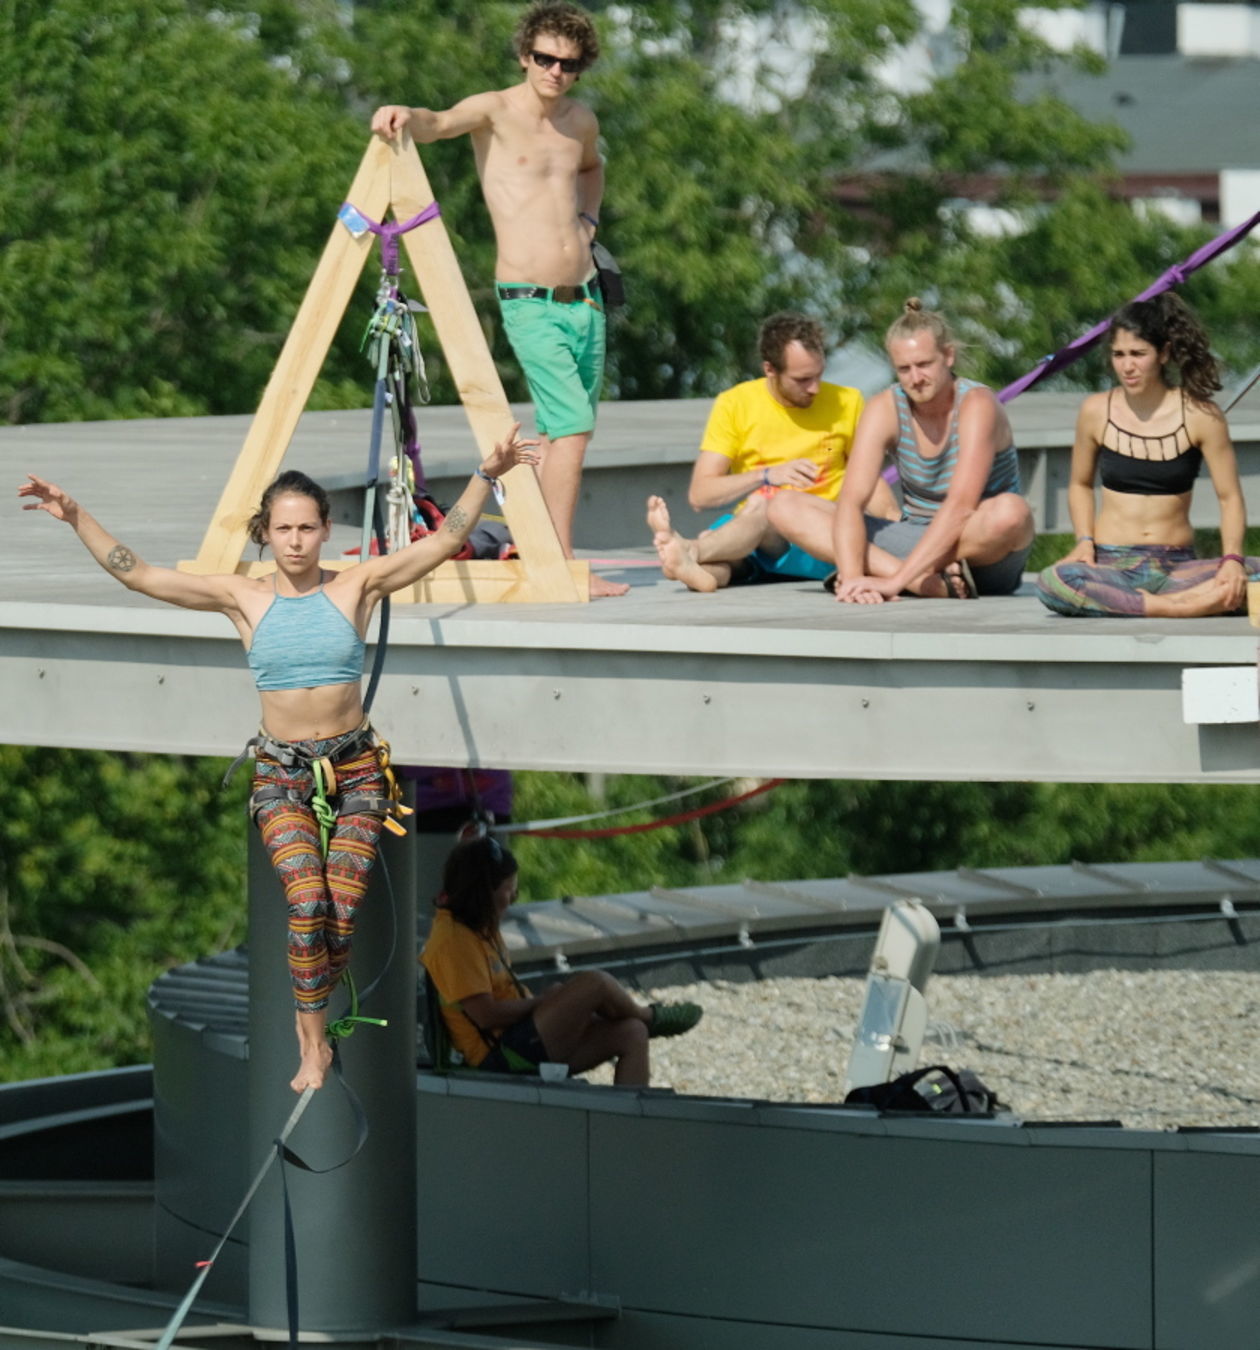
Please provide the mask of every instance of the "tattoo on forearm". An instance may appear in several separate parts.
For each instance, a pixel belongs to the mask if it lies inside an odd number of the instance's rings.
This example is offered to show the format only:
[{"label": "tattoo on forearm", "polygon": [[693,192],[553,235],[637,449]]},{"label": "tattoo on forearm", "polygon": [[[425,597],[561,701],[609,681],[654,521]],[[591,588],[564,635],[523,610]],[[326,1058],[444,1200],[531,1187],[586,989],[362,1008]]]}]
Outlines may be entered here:
[{"label": "tattoo on forearm", "polygon": [[121,545],[116,545],[108,555],[107,562],[110,569],[124,573],[134,569],[137,562],[136,556],[128,549]]},{"label": "tattoo on forearm", "polygon": [[468,529],[470,522],[466,511],[457,504],[451,510],[448,514],[445,521],[445,528],[455,534],[462,534]]}]

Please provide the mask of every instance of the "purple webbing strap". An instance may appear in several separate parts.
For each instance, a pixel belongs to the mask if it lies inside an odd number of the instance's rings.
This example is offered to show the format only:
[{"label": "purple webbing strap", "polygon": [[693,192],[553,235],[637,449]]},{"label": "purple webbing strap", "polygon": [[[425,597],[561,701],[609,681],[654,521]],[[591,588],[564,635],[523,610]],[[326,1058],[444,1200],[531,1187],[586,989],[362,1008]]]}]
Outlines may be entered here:
[{"label": "purple webbing strap", "polygon": [[[1134,300],[1147,301],[1181,283],[1194,271],[1233,246],[1260,224],[1260,211],[1241,224],[1219,235],[1202,246],[1181,263],[1170,268]],[[1033,369],[1003,389],[997,396],[1002,403],[1009,402],[1047,376],[1071,364],[1097,343],[1105,334],[1111,322],[1110,316],[1052,355],[1045,358]]]},{"label": "purple webbing strap", "polygon": [[399,261],[398,240],[400,236],[440,215],[440,205],[435,201],[406,222],[376,222],[359,213],[369,230],[381,239],[382,266],[387,275],[395,278],[399,273]]}]

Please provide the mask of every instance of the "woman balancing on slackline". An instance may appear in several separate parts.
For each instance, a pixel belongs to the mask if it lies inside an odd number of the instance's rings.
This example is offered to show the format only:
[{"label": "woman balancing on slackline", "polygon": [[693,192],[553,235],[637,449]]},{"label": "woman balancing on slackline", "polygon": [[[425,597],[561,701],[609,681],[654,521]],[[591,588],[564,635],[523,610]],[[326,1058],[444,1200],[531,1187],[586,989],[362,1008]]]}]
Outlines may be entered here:
[{"label": "woman balancing on slackline", "polygon": [[[330,536],[329,502],[325,491],[301,472],[285,471],[268,487],[248,529],[254,542],[272,548],[276,572],[258,580],[236,575],[194,575],[147,564],[118,541],[62,489],[33,475],[18,490],[27,510],[42,510],[69,524],[98,563],[127,588],[181,607],[224,613],[235,625],[245,645],[260,695],[262,720],[250,808],[284,889],[288,910],[288,955],[301,1063],[290,1085],[298,1092],[322,1086],[333,1056],[326,1034],[328,1000],[348,962],[356,910],[363,897],[384,819],[394,805],[386,782],[386,762],[364,713],[360,686],[366,629],[381,597],[411,585],[461,549],[499,476],[518,463],[536,464],[535,442],[519,440],[519,423],[483,462],[439,530],[392,554],[370,558],[339,572],[322,568],[319,548]],[[318,811],[328,823],[327,854],[323,853]]]}]

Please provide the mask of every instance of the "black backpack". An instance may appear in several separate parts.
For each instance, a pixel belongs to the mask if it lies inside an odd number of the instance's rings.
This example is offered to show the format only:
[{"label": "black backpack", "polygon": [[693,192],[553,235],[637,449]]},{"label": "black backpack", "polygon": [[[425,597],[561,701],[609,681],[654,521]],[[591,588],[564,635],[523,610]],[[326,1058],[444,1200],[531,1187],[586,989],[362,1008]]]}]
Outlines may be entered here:
[{"label": "black backpack", "polygon": [[931,1112],[954,1114],[987,1114],[1007,1109],[975,1073],[967,1069],[955,1070],[943,1065],[932,1065],[907,1072],[888,1082],[853,1088],[846,1097],[845,1104],[871,1105],[882,1111]]}]

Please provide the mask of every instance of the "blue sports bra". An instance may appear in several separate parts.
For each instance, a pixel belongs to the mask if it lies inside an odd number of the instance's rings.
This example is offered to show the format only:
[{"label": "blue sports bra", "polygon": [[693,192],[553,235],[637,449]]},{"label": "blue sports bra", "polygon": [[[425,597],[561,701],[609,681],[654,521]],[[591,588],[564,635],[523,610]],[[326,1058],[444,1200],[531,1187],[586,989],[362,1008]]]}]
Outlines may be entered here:
[{"label": "blue sports bra", "polygon": [[277,594],[256,627],[246,656],[259,691],[269,691],[309,688],[357,682],[362,676],[365,643],[352,624],[320,588],[304,596],[288,597]]},{"label": "blue sports bra", "polygon": [[[1111,417],[1112,389],[1107,396],[1107,420],[1100,445],[1099,467],[1102,487],[1115,492],[1144,495],[1179,495],[1191,492],[1202,465],[1202,450],[1190,442],[1185,416],[1185,394],[1182,390],[1182,421],[1175,431],[1163,436],[1146,436],[1130,432],[1118,426]],[[1126,448],[1121,451],[1122,437]]]}]

